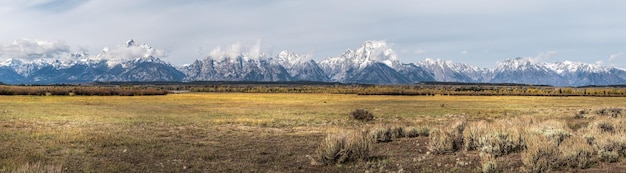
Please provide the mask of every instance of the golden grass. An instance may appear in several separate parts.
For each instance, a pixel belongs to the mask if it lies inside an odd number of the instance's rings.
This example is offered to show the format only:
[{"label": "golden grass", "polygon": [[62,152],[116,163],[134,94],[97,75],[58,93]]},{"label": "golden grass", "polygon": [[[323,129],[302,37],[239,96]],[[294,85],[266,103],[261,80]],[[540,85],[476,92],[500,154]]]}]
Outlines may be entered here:
[{"label": "golden grass", "polygon": [[587,143],[585,139],[579,136],[575,136],[567,139],[559,146],[559,150],[561,151],[560,162],[565,166],[573,168],[579,168],[583,169],[591,167],[592,161],[592,156],[594,152],[593,147]]},{"label": "golden grass", "polygon": [[542,172],[546,172],[553,168],[558,161],[559,157],[559,151],[556,142],[548,137],[542,135],[536,134],[531,134],[526,139],[527,149],[522,152],[521,157],[524,164],[527,172],[537,173]]},{"label": "golden grass", "polygon": [[[403,127],[403,133],[414,132],[411,127],[428,127],[418,134],[439,133],[435,129],[454,120],[465,118],[469,121],[483,120],[490,123],[507,117],[531,116],[540,119],[567,119],[580,109],[614,107],[616,103],[626,103],[626,98],[559,97],[415,96],[371,96],[320,94],[252,94],[230,93],[189,93],[162,96],[110,97],[86,96],[65,97],[57,96],[0,96],[0,172],[8,172],[24,168],[52,165],[56,169],[61,166],[66,172],[139,172],[147,170],[153,172],[180,172],[189,169],[201,172],[221,164],[223,169],[214,171],[237,172],[253,169],[281,171],[281,169],[261,166],[278,164],[281,157],[300,158],[294,155],[313,154],[315,149],[302,149],[309,153],[287,153],[273,157],[263,155],[253,159],[263,160],[254,167],[247,167],[227,161],[236,154],[220,153],[231,146],[232,153],[247,153],[249,148],[279,145],[287,148],[291,143],[301,142],[300,146],[312,143],[318,144],[327,128],[354,129],[379,126],[390,127]],[[353,120],[348,113],[356,109],[365,109],[373,113],[376,119],[366,123]],[[251,141],[284,137],[304,140],[261,144],[254,146],[236,143],[240,139]],[[465,131],[472,129],[470,124]],[[598,143],[597,148],[604,146]]]}]

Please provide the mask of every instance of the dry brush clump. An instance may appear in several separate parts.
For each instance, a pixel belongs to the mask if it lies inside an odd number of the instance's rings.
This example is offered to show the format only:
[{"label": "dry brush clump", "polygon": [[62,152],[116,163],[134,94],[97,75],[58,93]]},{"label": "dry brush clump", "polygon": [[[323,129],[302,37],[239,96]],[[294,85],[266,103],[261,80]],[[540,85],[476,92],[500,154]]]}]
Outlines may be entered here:
[{"label": "dry brush clump", "polygon": [[419,136],[419,132],[418,128],[414,127],[410,127],[408,128],[407,128],[405,136],[408,138],[414,138]]},{"label": "dry brush clump", "polygon": [[425,136],[425,137],[429,136],[430,130],[430,128],[426,126],[418,127],[412,127],[396,126],[391,128],[387,127],[379,127],[375,128],[369,132],[370,137],[373,141],[378,143],[383,142],[391,142],[395,137],[395,139],[404,138],[414,138],[420,136]]},{"label": "dry brush clump", "polygon": [[[468,123],[464,121],[458,121],[445,128],[435,128],[430,131],[430,151],[436,154],[444,154],[453,153],[462,148],[468,151],[476,150],[480,151],[481,163],[483,172],[499,172],[503,170],[498,164],[498,158],[513,152],[520,152],[524,169],[528,172],[545,172],[553,170],[574,169],[587,169],[599,162],[617,162],[626,156],[626,120],[615,119],[610,116],[605,116],[589,123],[588,127],[573,131],[563,121],[555,120],[538,121],[532,118],[519,118],[499,120],[492,122],[480,121]],[[412,130],[406,130],[406,136],[412,136]]]},{"label": "dry brush clump", "polygon": [[610,162],[615,162],[619,161],[620,157],[626,156],[626,133],[622,132],[616,133],[606,133],[596,134],[594,139],[592,143],[594,148],[597,152],[598,157],[601,161]]},{"label": "dry brush clump", "polygon": [[369,121],[374,120],[374,114],[366,110],[362,109],[358,109],[352,112],[351,113],[352,118],[357,120],[364,121]]},{"label": "dry brush clump", "polygon": [[617,120],[613,119],[601,118],[589,124],[587,128],[582,130],[583,136],[586,142],[591,145],[597,154],[599,160],[605,162],[615,162],[619,161],[621,157],[626,157],[626,120]]},{"label": "dry brush clump", "polygon": [[64,172],[63,169],[62,165],[56,165],[42,164],[41,162],[38,162],[34,163],[27,163],[22,165],[18,168],[10,172],[17,173],[38,173],[42,172],[47,173],[59,173]]},{"label": "dry brush clump", "polygon": [[508,121],[500,121],[492,123],[488,123],[484,121],[475,122],[470,124],[464,132],[464,148],[466,151],[479,150],[481,155],[489,155],[495,157],[497,157],[521,150],[526,146],[523,138],[524,130],[521,129],[519,125],[513,124],[509,122],[518,122],[516,121],[506,120]]},{"label": "dry brush clump", "polygon": [[371,148],[371,139],[366,131],[339,130],[329,133],[325,139],[321,143],[317,148],[316,153],[321,163],[329,165],[330,164],[341,164],[353,161],[368,159]]},{"label": "dry brush clump", "polygon": [[379,128],[375,128],[369,132],[369,135],[371,139],[375,142],[391,142],[392,140],[392,133],[390,128],[386,128],[380,127]]},{"label": "dry brush clump", "polygon": [[594,150],[592,146],[588,144],[584,138],[579,136],[574,136],[569,138],[562,142],[560,146],[559,145],[559,150],[561,154],[559,161],[562,165],[572,168],[576,168],[585,169],[590,167],[593,163],[592,157],[594,152]]},{"label": "dry brush clump", "polygon": [[483,173],[495,173],[502,172],[501,168],[500,168],[498,163],[496,157],[495,157],[491,155],[487,154],[481,156],[481,169]]},{"label": "dry brush clump", "polygon": [[483,136],[478,139],[478,149],[481,154],[489,154],[497,157],[522,150],[526,145],[526,144],[519,129],[515,127],[506,128],[506,127],[501,126],[491,129]]},{"label": "dry brush clump", "polygon": [[611,108],[603,108],[596,111],[596,114],[603,116],[609,116],[613,118],[616,118],[622,116],[622,112],[625,110],[622,108],[615,107]]},{"label": "dry brush clump", "polygon": [[401,138],[405,137],[405,128],[402,126],[396,126],[391,129],[392,137],[395,138]]},{"label": "dry brush clump", "polygon": [[590,110],[592,109],[586,110],[587,109],[582,109],[578,111],[574,114],[574,119],[588,119],[593,118],[593,115],[590,114]]},{"label": "dry brush clump", "polygon": [[422,126],[420,127],[411,127],[407,128],[406,133],[405,131],[405,136],[409,138],[418,137],[418,136],[422,136],[426,137],[429,136],[430,132],[430,128],[427,126]]},{"label": "dry brush clump", "polygon": [[429,147],[430,151],[431,151],[436,154],[441,154],[452,153],[456,151],[454,145],[456,137],[454,134],[447,131],[436,128],[431,131],[429,138],[430,137]]},{"label": "dry brush clump", "polygon": [[556,142],[550,138],[542,135],[534,134],[527,137],[527,148],[522,152],[521,156],[524,167],[527,172],[531,172],[535,173],[542,172],[546,172],[553,168],[555,164],[559,159],[560,153]]},{"label": "dry brush clump", "polygon": [[452,153],[459,150],[463,148],[463,132],[465,129],[467,123],[466,120],[459,120],[446,129],[435,129],[431,130],[429,135],[430,139],[430,145],[429,149],[436,154],[441,154]]},{"label": "dry brush clump", "polygon": [[531,133],[545,136],[547,138],[555,141],[557,145],[558,145],[566,139],[572,136],[572,133],[565,123],[564,123],[560,121],[552,120],[548,120],[548,121],[537,123],[529,127],[529,133]]},{"label": "dry brush clump", "polygon": [[476,122],[470,123],[464,131],[464,138],[465,136],[464,145],[464,149],[468,151],[477,150],[479,147],[479,139],[484,135],[485,131],[487,128],[487,123],[484,121],[480,121]]}]

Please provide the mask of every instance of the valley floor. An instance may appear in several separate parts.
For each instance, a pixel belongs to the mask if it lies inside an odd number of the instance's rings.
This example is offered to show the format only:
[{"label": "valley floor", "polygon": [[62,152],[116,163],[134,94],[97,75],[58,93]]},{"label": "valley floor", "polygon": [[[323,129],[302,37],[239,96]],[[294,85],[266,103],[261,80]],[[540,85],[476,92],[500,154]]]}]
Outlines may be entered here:
[{"label": "valley floor", "polygon": [[[354,130],[399,127],[423,127],[446,129],[453,121],[466,120],[470,126],[476,122],[496,122],[513,118],[530,117],[538,121],[551,120],[562,122],[573,135],[602,117],[575,119],[573,115],[580,114],[581,110],[596,110],[621,106],[626,102],[626,97],[540,97],[518,96],[375,96],[328,94],[254,94],[232,93],[184,93],[158,96],[0,96],[0,172],[40,171],[61,172],[365,172],[403,171],[408,172],[481,172],[483,166],[478,151],[458,151],[446,154],[436,154],[430,150],[431,137],[395,138],[390,142],[372,144],[370,156],[364,160],[335,165],[322,165],[316,162],[316,149],[331,131]],[[621,156],[617,162],[594,162],[591,168],[559,168],[554,171],[575,172],[618,172],[626,167]],[[506,172],[522,172],[525,166],[521,159],[521,152],[514,152],[499,158],[499,169]],[[356,109],[366,109],[374,114],[375,120],[368,122],[363,122],[352,119],[349,113]]]}]

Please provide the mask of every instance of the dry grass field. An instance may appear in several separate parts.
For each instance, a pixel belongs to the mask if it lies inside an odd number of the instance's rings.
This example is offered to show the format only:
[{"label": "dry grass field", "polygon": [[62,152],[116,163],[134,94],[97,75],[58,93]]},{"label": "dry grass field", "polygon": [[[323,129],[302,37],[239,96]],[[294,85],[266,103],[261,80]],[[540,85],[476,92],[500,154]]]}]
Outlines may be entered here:
[{"label": "dry grass field", "polygon": [[[616,137],[626,133],[625,118],[599,115],[597,111],[626,105],[626,97],[538,97],[516,96],[369,96],[330,94],[251,94],[229,93],[186,93],[161,96],[0,96],[0,172],[366,172],[540,172],[548,170],[570,172],[621,172],[626,166],[623,161],[626,154],[626,137]],[[325,148],[338,147],[333,142],[339,139],[345,148],[354,147],[351,141],[366,141],[361,148],[367,149],[367,155],[336,164],[341,159],[332,161],[320,159]],[[378,129],[391,129],[393,137],[390,142],[376,142],[368,137]],[[364,122],[353,119],[349,113],[357,109],[364,109],[374,114],[375,120]],[[412,128],[429,130],[431,134],[407,137]],[[586,156],[569,163],[560,159],[570,156]],[[353,134],[369,136],[366,138],[352,138]],[[511,145],[502,145],[498,140],[507,140]],[[359,153],[348,150],[352,157]],[[535,156],[542,154],[553,157]],[[549,135],[528,135],[536,133]],[[577,151],[572,154],[564,151]],[[551,142],[555,136],[559,138]]]}]

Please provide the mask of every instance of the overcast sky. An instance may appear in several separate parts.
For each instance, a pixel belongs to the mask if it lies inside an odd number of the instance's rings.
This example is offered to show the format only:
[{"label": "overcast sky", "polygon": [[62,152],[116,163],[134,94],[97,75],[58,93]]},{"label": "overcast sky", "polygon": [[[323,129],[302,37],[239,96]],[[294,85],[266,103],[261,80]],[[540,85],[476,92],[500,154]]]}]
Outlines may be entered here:
[{"label": "overcast sky", "polygon": [[517,1],[495,0],[358,0],[353,1],[317,0],[205,0],[32,0],[26,1],[0,0],[0,59],[22,54],[26,57],[41,56],[51,57],[84,49],[95,55],[105,47],[114,47],[132,38],[138,43],[146,43],[165,52],[166,60],[176,65],[182,65],[207,56],[213,49],[237,43],[251,47],[260,40],[262,50],[268,54],[276,54],[282,50],[289,50],[301,54],[310,54],[316,60],[340,55],[347,49],[355,49],[365,40],[385,40],[404,62],[415,62],[428,58],[439,58],[484,67],[494,67],[498,61],[518,57],[530,57],[548,62],[569,60],[610,65],[626,68],[626,1],[608,1],[532,0]]}]

